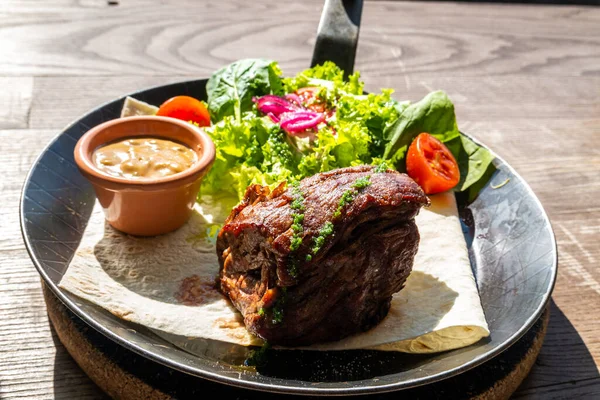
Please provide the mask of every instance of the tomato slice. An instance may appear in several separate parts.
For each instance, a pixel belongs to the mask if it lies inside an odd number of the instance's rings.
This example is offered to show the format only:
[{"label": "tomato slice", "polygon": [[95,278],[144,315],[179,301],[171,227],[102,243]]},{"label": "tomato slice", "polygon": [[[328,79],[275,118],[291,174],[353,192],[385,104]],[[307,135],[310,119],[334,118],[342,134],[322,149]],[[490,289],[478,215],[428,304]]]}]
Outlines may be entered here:
[{"label": "tomato slice", "polygon": [[300,98],[304,106],[312,111],[322,113],[327,111],[327,107],[326,103],[319,98],[317,96],[321,89],[320,87],[304,87],[299,89],[295,92]]},{"label": "tomato slice", "polygon": [[170,117],[186,121],[191,121],[201,126],[210,126],[210,115],[205,105],[200,101],[194,98],[187,96],[176,96],[164,102],[160,107],[156,115]]},{"label": "tomato slice", "polygon": [[457,162],[451,152],[444,144],[434,137],[427,133],[422,133],[417,136],[409,147],[406,160],[406,166],[408,175],[418,183],[423,189],[426,194],[433,194],[443,192],[453,188],[457,185],[460,179],[460,173]]}]

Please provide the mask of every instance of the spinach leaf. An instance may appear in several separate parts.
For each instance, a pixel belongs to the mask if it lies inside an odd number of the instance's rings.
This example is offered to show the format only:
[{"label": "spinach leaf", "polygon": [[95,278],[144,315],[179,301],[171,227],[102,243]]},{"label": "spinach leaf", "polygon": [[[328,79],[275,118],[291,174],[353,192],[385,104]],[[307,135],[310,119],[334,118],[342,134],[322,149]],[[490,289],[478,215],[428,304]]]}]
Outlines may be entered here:
[{"label": "spinach leaf", "polygon": [[[384,159],[391,159],[397,161],[403,161],[405,149],[419,133],[426,132],[431,134],[443,142],[449,141],[459,135],[454,112],[454,106],[446,94],[440,90],[429,94],[419,102],[412,104],[400,111],[400,115],[397,121],[384,132],[384,136],[387,143],[384,154]],[[404,164],[396,166],[402,169]]]},{"label": "spinach leaf", "polygon": [[469,202],[473,201],[479,192],[491,178],[496,169],[493,164],[494,156],[490,151],[478,145],[466,136],[461,135],[445,143],[445,144],[453,154],[458,163],[461,176],[458,184],[454,191],[462,192],[467,191],[468,193],[467,197]]},{"label": "spinach leaf", "polygon": [[384,154],[384,159],[389,159],[399,171],[405,170],[405,156],[406,150],[414,138],[422,132],[430,133],[446,145],[456,158],[459,167],[461,178],[454,191],[468,192],[469,201],[473,200],[479,191],[488,181],[495,171],[493,163],[494,157],[488,150],[478,145],[468,138],[460,134],[457,127],[453,104],[445,93],[440,90],[429,94],[419,102],[410,105],[400,112],[400,116],[394,125],[384,132],[385,137],[388,141]]},{"label": "spinach leaf", "polygon": [[280,77],[281,73],[276,62],[262,59],[245,59],[233,63],[220,69],[213,74],[207,83],[208,108],[213,122],[222,120],[224,116],[233,115],[237,121],[241,121],[241,114],[252,109],[252,97],[268,94],[281,94],[283,90]]}]

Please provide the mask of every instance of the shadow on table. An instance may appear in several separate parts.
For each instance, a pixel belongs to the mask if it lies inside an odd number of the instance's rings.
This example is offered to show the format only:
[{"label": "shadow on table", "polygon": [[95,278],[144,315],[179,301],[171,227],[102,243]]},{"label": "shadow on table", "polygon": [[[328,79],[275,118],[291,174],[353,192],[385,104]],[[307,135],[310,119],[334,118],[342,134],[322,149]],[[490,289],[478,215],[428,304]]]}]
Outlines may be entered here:
[{"label": "shadow on table", "polygon": [[[600,374],[593,357],[583,340],[568,318],[552,300],[550,304],[550,319],[545,339],[540,353],[529,375],[515,393],[514,398],[529,398],[533,396],[537,398],[580,398],[593,395],[590,391],[596,390],[596,396],[599,388],[586,387],[585,381],[593,381],[600,378]],[[560,392],[558,386],[567,385],[565,391]],[[595,318],[591,314],[589,318]]]},{"label": "shadow on table", "polygon": [[53,387],[54,391],[53,399],[58,400],[69,400],[83,398],[95,400],[107,400],[109,399],[99,387],[95,385],[91,379],[81,370],[59,339],[54,327],[50,324],[52,337],[56,351],[54,365]]}]

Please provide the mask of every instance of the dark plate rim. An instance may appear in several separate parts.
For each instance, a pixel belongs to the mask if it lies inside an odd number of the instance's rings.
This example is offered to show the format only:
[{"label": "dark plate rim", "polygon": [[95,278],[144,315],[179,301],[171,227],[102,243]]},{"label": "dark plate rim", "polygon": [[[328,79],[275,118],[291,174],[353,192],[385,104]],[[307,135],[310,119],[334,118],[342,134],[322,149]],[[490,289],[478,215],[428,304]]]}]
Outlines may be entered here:
[{"label": "dark plate rim", "polygon": [[533,325],[537,321],[548,304],[556,282],[558,266],[558,252],[555,234],[548,216],[540,201],[526,181],[502,158],[479,140],[461,131],[460,133],[489,150],[496,158],[495,165],[502,165],[512,174],[521,180],[527,192],[535,201],[542,211],[544,219],[550,230],[551,244],[554,254],[551,273],[550,283],[539,306],[531,315],[523,326],[502,343],[490,351],[477,357],[462,365],[438,374],[395,383],[372,386],[327,388],[288,386],[258,382],[246,381],[188,366],[146,350],[112,332],[90,317],[71,300],[68,295],[54,284],[34,254],[25,230],[25,214],[24,209],[25,193],[33,172],[36,166],[47,151],[67,130],[89,115],[115,101],[129,96],[134,97],[137,93],[173,85],[200,81],[204,79],[193,79],[148,87],[106,102],[89,111],[71,122],[46,145],[31,165],[22,187],[19,203],[19,219],[22,236],[28,253],[35,267],[47,286],[70,310],[87,324],[116,343],[144,357],[176,370],[216,382],[247,389],[284,394],[309,395],[325,395],[334,396],[372,394],[412,388],[436,382],[453,377],[480,365],[505,351],[523,336]]}]

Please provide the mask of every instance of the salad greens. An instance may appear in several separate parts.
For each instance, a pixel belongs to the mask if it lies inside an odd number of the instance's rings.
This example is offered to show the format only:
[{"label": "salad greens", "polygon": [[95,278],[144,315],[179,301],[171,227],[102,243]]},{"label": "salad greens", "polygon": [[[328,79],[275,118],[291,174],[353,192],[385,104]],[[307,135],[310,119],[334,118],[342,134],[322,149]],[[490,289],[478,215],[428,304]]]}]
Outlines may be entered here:
[{"label": "salad greens", "polygon": [[494,155],[486,149],[478,145],[466,136],[461,135],[445,143],[454,156],[458,164],[461,176],[458,184],[455,190],[459,192],[466,192],[468,201],[473,201],[481,189],[485,186],[492,176],[496,169],[493,163]]},{"label": "salad greens", "polygon": [[460,135],[458,129],[454,112],[454,106],[446,94],[440,90],[429,94],[419,102],[406,106],[400,113],[399,117],[392,126],[384,132],[384,138],[387,143],[384,153],[384,158],[389,159],[396,160],[400,162],[404,160],[404,155],[407,148],[415,137],[421,133],[426,132],[434,136],[442,142],[447,142]]},{"label": "salad greens", "polygon": [[[207,84],[208,105],[214,124],[205,130],[213,140],[217,149],[215,163],[202,185],[202,193],[227,191],[241,199],[249,184],[274,185],[284,180],[296,180],[333,169],[364,164],[380,164],[383,160],[391,168],[404,172],[407,147],[420,132],[428,132],[446,144],[457,160],[462,178],[454,190],[467,192],[471,200],[489,179],[495,170],[492,162],[495,156],[458,132],[453,103],[443,91],[432,92],[417,103],[399,102],[393,99],[391,89],[384,89],[379,93],[364,94],[360,74],[354,73],[345,82],[343,71],[331,62],[305,70],[294,77],[282,78],[277,62],[252,59],[238,61],[215,72]],[[326,120],[306,135],[291,134],[282,129],[275,118],[263,115],[252,100],[257,97],[272,94],[294,99],[306,87],[312,87],[313,100],[328,111]]]},{"label": "salad greens", "polygon": [[208,108],[214,122],[219,121],[228,115],[234,115],[239,122],[243,111],[249,111],[252,107],[252,97],[270,93],[278,94],[282,92],[282,81],[279,77],[281,73],[276,62],[259,59],[245,59],[233,63],[220,69],[214,73],[207,83],[208,103]]},{"label": "salad greens", "polygon": [[362,95],[363,91],[364,83],[360,81],[360,74],[357,72],[349,76],[347,81],[344,80],[344,71],[339,68],[332,62],[328,62],[306,70],[294,77],[286,78],[282,79],[286,93],[294,92],[302,87],[317,86],[325,87],[334,94],[345,93],[357,95]]}]

